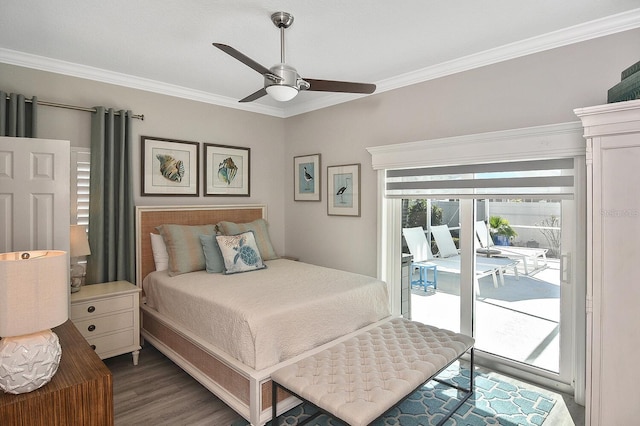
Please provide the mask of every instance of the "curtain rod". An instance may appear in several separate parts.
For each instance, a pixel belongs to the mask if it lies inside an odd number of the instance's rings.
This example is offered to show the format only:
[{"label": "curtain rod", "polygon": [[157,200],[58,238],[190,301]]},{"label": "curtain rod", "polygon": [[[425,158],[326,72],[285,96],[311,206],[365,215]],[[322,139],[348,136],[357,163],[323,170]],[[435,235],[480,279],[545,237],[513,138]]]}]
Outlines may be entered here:
[{"label": "curtain rod", "polygon": [[[55,107],[74,110],[90,112],[96,112],[95,108],[84,107],[72,105],[57,103],[38,99],[38,105]],[[144,119],[144,114],[133,114],[131,117],[135,119],[140,119],[142,122]],[[25,99],[26,102],[32,102],[32,99]],[[119,115],[119,112],[116,112],[115,115]],[[11,99],[7,95],[7,100]]]}]

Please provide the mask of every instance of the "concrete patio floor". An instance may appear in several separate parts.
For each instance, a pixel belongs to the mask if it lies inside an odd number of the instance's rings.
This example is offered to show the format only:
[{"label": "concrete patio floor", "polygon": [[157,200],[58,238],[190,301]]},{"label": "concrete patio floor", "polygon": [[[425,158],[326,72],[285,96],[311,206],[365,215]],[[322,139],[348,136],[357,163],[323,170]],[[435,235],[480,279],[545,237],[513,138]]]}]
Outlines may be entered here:
[{"label": "concrete patio floor", "polygon": [[[479,280],[479,294],[476,299],[476,347],[481,350],[548,370],[557,372],[559,367],[559,329],[560,307],[559,262],[554,259],[549,259],[547,267],[529,275],[520,274],[518,279],[512,274],[506,274],[504,284],[495,289],[491,277],[485,277]],[[438,288],[436,292],[431,286],[425,291],[416,287],[412,288],[411,309],[412,319],[428,324],[456,331],[460,330],[459,285],[459,275],[442,273],[438,273]]]}]

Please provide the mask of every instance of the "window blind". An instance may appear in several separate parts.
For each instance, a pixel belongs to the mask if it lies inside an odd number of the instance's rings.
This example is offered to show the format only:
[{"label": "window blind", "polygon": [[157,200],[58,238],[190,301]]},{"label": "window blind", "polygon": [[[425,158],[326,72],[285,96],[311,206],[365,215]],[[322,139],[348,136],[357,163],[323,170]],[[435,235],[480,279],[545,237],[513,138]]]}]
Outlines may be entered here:
[{"label": "window blind", "polygon": [[90,168],[90,151],[85,148],[72,148],[71,155],[71,189],[70,193],[71,197],[71,220],[76,220],[75,224],[84,225],[88,225],[89,220]]},{"label": "window blind", "polygon": [[526,196],[530,198],[572,198],[574,183],[574,158],[556,159],[476,164],[453,166],[395,169],[386,169],[385,196],[389,198],[500,198],[506,196]]}]

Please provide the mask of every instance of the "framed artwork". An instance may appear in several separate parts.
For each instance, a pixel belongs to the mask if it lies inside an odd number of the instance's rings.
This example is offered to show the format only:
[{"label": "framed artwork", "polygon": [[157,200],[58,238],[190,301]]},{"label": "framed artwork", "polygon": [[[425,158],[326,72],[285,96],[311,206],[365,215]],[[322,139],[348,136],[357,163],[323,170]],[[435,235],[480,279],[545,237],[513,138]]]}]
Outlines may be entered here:
[{"label": "framed artwork", "polygon": [[311,155],[301,156],[294,157],[294,201],[320,201],[321,197],[320,193],[321,171],[320,154],[315,154]]},{"label": "framed artwork", "polygon": [[199,196],[199,143],[146,136],[141,136],[141,150],[142,196]]},{"label": "framed artwork", "polygon": [[205,155],[204,190],[204,196],[250,196],[250,148],[211,144],[205,143],[204,148]]},{"label": "framed artwork", "polygon": [[327,167],[327,201],[328,205],[327,210],[327,215],[354,216],[360,216],[360,163],[347,165],[333,166]]}]

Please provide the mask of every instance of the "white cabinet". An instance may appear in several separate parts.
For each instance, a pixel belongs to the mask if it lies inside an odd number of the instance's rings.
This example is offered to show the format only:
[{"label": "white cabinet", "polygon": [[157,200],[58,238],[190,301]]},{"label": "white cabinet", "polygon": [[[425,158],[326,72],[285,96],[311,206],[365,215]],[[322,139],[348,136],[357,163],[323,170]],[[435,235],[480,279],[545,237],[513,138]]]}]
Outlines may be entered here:
[{"label": "white cabinet", "polygon": [[82,286],[80,291],[71,294],[71,319],[76,327],[102,359],[131,352],[133,356],[133,363],[137,366],[140,347],[139,303],[140,289],[126,280],[106,283]]},{"label": "white cabinet", "polygon": [[640,192],[640,100],[578,109],[574,111],[582,119],[587,146],[587,359],[586,414],[587,425],[624,425],[637,424],[640,413],[638,402],[640,375],[638,365],[640,350]]}]

